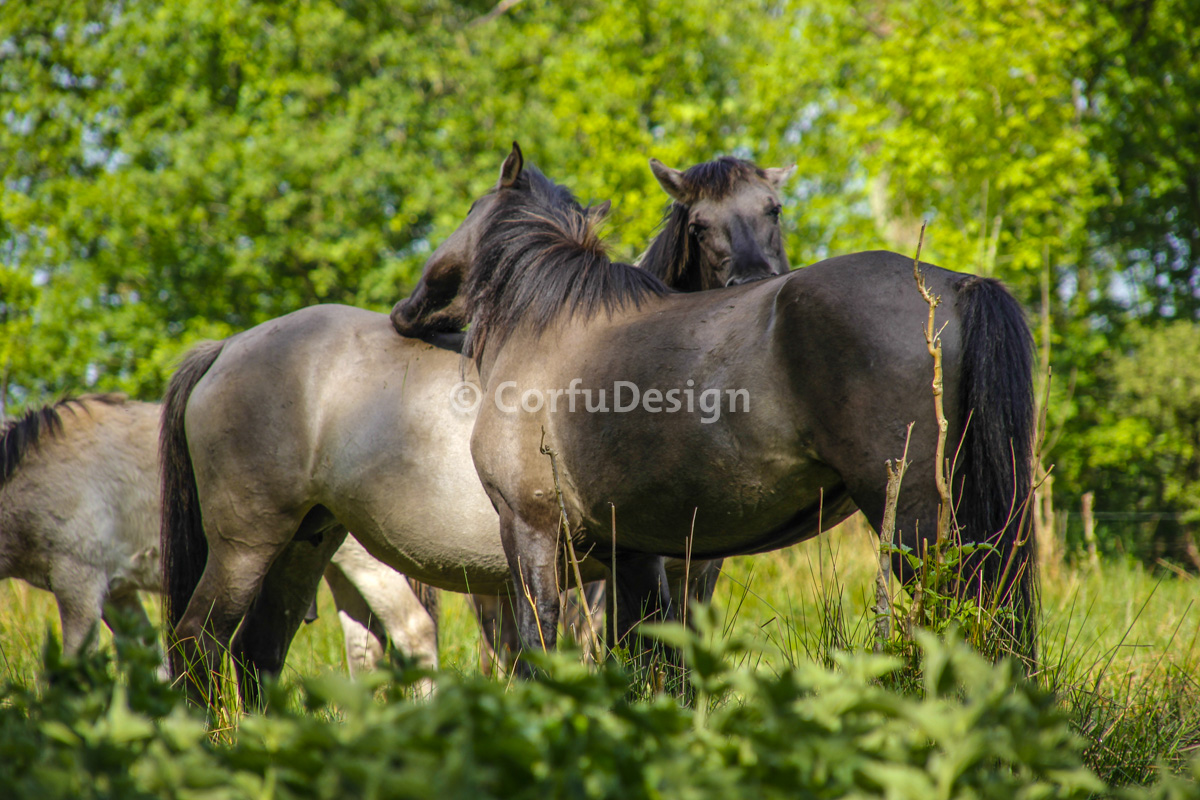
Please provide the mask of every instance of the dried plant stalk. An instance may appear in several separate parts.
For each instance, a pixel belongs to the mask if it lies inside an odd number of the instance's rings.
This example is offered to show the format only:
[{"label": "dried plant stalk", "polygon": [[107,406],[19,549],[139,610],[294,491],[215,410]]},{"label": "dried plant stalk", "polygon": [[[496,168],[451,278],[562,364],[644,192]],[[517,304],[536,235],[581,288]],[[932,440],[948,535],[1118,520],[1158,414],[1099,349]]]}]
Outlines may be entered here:
[{"label": "dried plant stalk", "polygon": [[539,451],[550,458],[553,479],[557,502],[560,510],[560,530],[566,542],[567,551],[576,582],[576,587],[584,613],[590,649],[595,659],[601,651],[596,636],[596,628],[592,609],[586,595],[577,557],[573,544],[557,467],[557,452],[544,443],[545,432],[543,429],[543,438]]},{"label": "dried plant stalk", "polygon": [[885,464],[888,476],[883,519],[880,533],[879,568],[876,578],[876,635],[875,652],[882,652],[885,643],[891,638],[892,604],[890,594],[891,570],[891,561],[895,538],[896,514],[899,492],[903,478],[908,466],[907,454],[912,428],[914,423],[910,422],[907,429],[904,453],[897,464],[889,459]]},{"label": "dried plant stalk", "polygon": [[933,294],[926,285],[920,266],[920,257],[926,226],[923,222],[913,266],[913,273],[918,289],[929,308],[928,318],[924,330],[927,349],[934,361],[934,375],[932,387],[938,433],[935,457],[936,483],[940,501],[936,532],[936,538],[938,542],[951,533],[952,504],[945,455],[945,447],[948,425],[944,410],[944,384],[943,380],[941,330],[936,328],[935,313],[942,297]]}]

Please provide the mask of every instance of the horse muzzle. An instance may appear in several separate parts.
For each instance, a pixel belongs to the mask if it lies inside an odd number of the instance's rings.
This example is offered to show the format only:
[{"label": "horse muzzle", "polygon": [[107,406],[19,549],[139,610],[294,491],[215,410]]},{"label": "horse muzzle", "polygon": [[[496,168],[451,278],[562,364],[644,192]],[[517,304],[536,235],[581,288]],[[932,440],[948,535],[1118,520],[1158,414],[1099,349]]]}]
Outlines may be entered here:
[{"label": "horse muzzle", "polygon": [[762,280],[775,276],[773,272],[762,272],[748,275],[736,275],[729,278],[725,283],[725,287],[728,288]]}]

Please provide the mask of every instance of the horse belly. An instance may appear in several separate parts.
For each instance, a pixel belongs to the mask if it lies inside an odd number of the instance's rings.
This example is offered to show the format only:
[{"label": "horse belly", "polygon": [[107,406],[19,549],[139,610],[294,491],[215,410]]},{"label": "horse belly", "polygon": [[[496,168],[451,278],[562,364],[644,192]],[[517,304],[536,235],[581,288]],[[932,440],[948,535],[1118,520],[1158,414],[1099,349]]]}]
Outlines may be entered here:
[{"label": "horse belly", "polygon": [[318,477],[325,489],[322,501],[374,557],[415,579],[451,591],[500,591],[508,584],[509,568],[500,540],[498,518],[479,481],[468,447],[474,417],[446,408],[451,386],[458,381],[457,369],[424,376],[415,368],[402,392],[366,393],[370,401],[338,412],[345,425],[335,426],[328,434],[330,452],[335,454]]},{"label": "horse belly", "polygon": [[639,449],[633,441],[626,441],[626,452],[643,454],[641,458],[614,458],[602,469],[572,470],[572,474],[593,476],[582,485],[575,483],[585,528],[594,542],[611,544],[614,505],[618,545],[629,549],[679,557],[690,551],[697,558],[757,549],[764,536],[785,526],[804,510],[820,507],[823,498],[838,491],[842,485],[837,473],[815,461],[797,456],[798,446],[789,451],[775,447],[751,450],[712,447],[698,450],[687,448],[672,454]]}]

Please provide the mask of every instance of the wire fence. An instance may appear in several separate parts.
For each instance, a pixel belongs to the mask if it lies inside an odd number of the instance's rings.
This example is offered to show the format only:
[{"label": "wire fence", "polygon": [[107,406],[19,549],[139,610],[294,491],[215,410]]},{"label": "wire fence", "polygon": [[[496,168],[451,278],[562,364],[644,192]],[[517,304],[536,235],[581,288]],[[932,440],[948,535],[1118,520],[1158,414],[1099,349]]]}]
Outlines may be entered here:
[{"label": "wire fence", "polygon": [[[1188,540],[1193,542],[1200,526],[1189,520],[1185,513],[1177,511],[1095,511],[1090,514],[1093,522],[1096,548],[1100,555],[1133,557],[1151,563],[1164,559],[1194,569],[1189,553]],[[1086,553],[1088,548],[1085,536],[1086,515],[1079,511],[1055,509],[1056,537],[1068,556]]]}]

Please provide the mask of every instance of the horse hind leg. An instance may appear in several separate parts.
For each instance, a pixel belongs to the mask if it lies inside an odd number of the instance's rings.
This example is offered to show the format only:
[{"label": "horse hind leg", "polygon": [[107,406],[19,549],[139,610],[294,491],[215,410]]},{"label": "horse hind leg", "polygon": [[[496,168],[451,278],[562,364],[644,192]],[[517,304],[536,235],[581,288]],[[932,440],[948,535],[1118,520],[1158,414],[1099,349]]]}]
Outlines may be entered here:
[{"label": "horse hind leg", "polygon": [[315,508],[307,515],[293,541],[289,542],[271,564],[252,603],[232,643],[231,654],[244,707],[250,709],[262,708],[261,680],[264,675],[276,677],[282,669],[288,649],[315,596],[326,567],[346,536],[346,530],[323,508]]},{"label": "horse hind leg", "polygon": [[[663,650],[662,645],[653,645],[635,633],[636,626],[643,621],[667,621],[674,618],[670,588],[662,557],[637,553],[618,554],[608,592],[607,639],[610,650],[618,646],[627,647],[639,663],[649,663],[655,649]],[[665,652],[668,663],[676,661],[674,652]]]},{"label": "horse hind leg", "polygon": [[[435,601],[426,606],[407,577],[370,556],[349,539],[350,553],[345,544],[337,553],[325,573],[339,610],[347,645],[347,658],[352,674],[372,669],[383,654],[384,645],[388,642],[400,653],[412,659],[423,668],[436,669],[438,665],[437,606]],[[425,678],[416,685],[417,694],[423,697],[432,694],[433,682]],[[438,591],[427,587],[428,594]],[[354,649],[361,653],[356,660]]]},{"label": "horse hind leg", "polygon": [[217,697],[213,690],[213,681],[220,678],[221,655],[228,653],[235,632],[252,605],[273,562],[292,540],[302,521],[294,515],[214,503],[205,513],[208,553],[205,568],[175,629],[171,659],[177,666],[172,673],[182,676],[190,700],[213,709]]},{"label": "horse hind leg", "polygon": [[326,569],[324,577],[334,599],[342,629],[348,670],[352,678],[373,669],[384,654],[388,635],[379,620],[374,616],[367,602],[334,558]]}]

